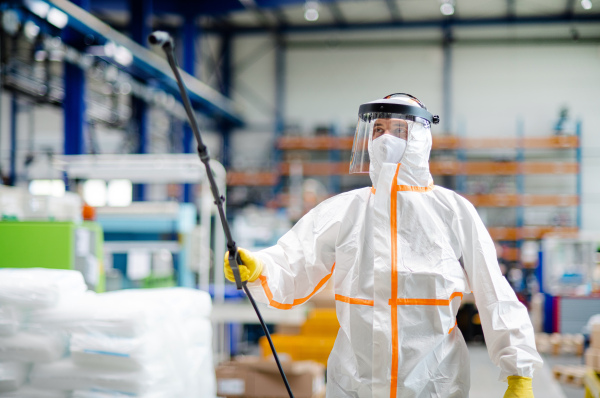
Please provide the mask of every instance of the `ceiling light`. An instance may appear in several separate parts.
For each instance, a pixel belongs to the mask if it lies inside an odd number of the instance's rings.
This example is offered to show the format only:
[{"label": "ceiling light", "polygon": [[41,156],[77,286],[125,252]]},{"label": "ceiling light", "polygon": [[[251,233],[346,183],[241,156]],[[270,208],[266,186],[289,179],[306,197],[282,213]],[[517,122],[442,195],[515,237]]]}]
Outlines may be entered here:
[{"label": "ceiling light", "polygon": [[108,183],[107,196],[107,202],[109,206],[122,207],[129,206],[132,201],[132,184],[130,180],[113,180]]},{"label": "ceiling light", "polygon": [[592,8],[592,4],[591,0],[582,0],[581,3],[582,7],[586,10],[590,10]]},{"label": "ceiling light", "polygon": [[31,41],[32,41],[36,38],[40,31],[40,28],[35,23],[31,21],[27,21],[24,26],[24,32],[26,37]]},{"label": "ceiling light", "polygon": [[319,16],[318,10],[319,6],[318,2],[316,1],[307,1],[305,4],[305,9],[304,18],[308,21],[312,22],[318,20]]},{"label": "ceiling light", "polygon": [[42,1],[34,0],[26,0],[25,3],[28,8],[35,14],[41,18],[45,19],[47,16],[50,9],[50,5]]},{"label": "ceiling light", "polygon": [[64,28],[67,25],[68,21],[68,15],[63,12],[55,8],[51,8],[48,13],[47,18],[48,22],[60,29]]},{"label": "ceiling light", "polygon": [[131,52],[126,48],[122,46],[117,46],[115,50],[114,57],[115,61],[119,63],[124,66],[128,66],[132,64],[133,60],[133,56]]},{"label": "ceiling light", "polygon": [[101,180],[95,180],[91,179],[84,182],[83,187],[83,198],[85,202],[91,206],[96,207],[105,206],[107,201],[107,186],[105,181]]},{"label": "ceiling light", "polygon": [[10,35],[15,35],[19,30],[21,22],[20,21],[19,16],[16,11],[10,9],[5,11],[2,15],[2,26],[5,31]]},{"label": "ceiling light", "polygon": [[441,13],[444,15],[449,16],[454,14],[454,6],[450,3],[443,3],[440,8]]},{"label": "ceiling light", "polygon": [[113,57],[115,54],[117,46],[113,43],[114,42],[109,41],[103,46],[104,54],[102,54],[109,57]]}]

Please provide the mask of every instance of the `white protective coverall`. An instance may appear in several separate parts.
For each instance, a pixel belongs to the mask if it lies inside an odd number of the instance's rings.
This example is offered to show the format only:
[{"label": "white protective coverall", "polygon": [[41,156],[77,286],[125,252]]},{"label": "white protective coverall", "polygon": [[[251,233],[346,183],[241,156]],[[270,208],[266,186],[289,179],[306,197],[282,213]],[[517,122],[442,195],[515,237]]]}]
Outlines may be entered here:
[{"label": "white protective coverall", "polygon": [[429,170],[428,161],[432,140],[429,127],[423,125],[409,133],[407,147],[401,164],[383,164],[374,188],[363,188],[340,194],[323,202],[308,213],[272,247],[254,253],[265,264],[260,278],[248,285],[256,299],[278,309],[288,309],[305,302],[331,280],[334,284],[337,316],[341,327],[328,361],[327,398],[356,397],[365,398],[396,397],[469,397],[470,371],[468,351],[455,319],[464,293],[474,292],[489,353],[493,362],[501,368],[501,381],[512,375],[530,377],[542,362],[536,350],[533,329],[527,312],[500,271],[493,242],[474,208],[467,200],[450,190],[434,185]]}]

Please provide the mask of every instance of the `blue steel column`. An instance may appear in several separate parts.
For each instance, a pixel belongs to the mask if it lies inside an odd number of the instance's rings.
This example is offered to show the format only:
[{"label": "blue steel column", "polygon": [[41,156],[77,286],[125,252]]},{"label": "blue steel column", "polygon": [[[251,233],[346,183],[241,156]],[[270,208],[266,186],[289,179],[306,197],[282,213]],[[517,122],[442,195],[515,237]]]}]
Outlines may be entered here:
[{"label": "blue steel column", "polygon": [[[195,16],[186,16],[184,21],[183,32],[183,70],[195,77],[196,51],[195,46],[199,30],[195,25]],[[192,143],[193,133],[188,123],[184,123],[183,152],[186,153],[192,153],[193,149]],[[192,202],[193,200],[192,184],[184,184],[183,189],[183,198],[184,202]]]},{"label": "blue steel column", "polygon": [[[84,130],[86,126],[85,82],[85,72],[77,66],[70,63],[64,62],[64,88],[65,96],[63,101],[64,121],[64,154],[68,155],[85,154]],[[63,32],[63,41],[70,45],[81,47],[75,33],[66,28]],[[72,2],[85,10],[89,10],[90,6],[90,0],[73,0]]]},{"label": "blue steel column", "polygon": [[[130,31],[132,39],[143,46],[147,46],[147,36],[151,33],[150,20],[152,13],[152,0],[130,0]],[[144,101],[136,97],[132,97],[132,118],[135,122],[138,133],[138,141],[136,149],[136,153],[142,154],[147,153],[148,142],[147,105]],[[145,186],[142,184],[135,184],[133,188],[133,201],[143,201],[145,198]]]},{"label": "blue steel column", "polygon": [[[222,78],[221,87],[221,91],[224,96],[230,98],[231,94],[232,64],[231,60],[232,52],[232,33],[228,31],[223,34],[221,40],[221,53],[222,65],[221,74]],[[224,120],[219,123],[219,127],[222,137],[222,162],[225,168],[229,168],[231,165],[231,135],[232,129],[231,124]]]},{"label": "blue steel column", "polygon": [[[286,64],[286,46],[283,35],[280,33],[276,36],[275,51],[275,129],[275,134],[276,142],[283,136],[285,128],[285,86]],[[282,152],[275,145],[274,152],[274,163],[276,168],[279,167],[282,156]],[[276,185],[274,194],[281,192],[283,185],[282,177],[278,176],[278,181]]]},{"label": "blue steel column", "polygon": [[16,94],[13,93],[11,102],[10,131],[10,158],[9,181],[9,185],[15,186],[17,181],[16,161],[17,155],[17,130],[18,102]]}]

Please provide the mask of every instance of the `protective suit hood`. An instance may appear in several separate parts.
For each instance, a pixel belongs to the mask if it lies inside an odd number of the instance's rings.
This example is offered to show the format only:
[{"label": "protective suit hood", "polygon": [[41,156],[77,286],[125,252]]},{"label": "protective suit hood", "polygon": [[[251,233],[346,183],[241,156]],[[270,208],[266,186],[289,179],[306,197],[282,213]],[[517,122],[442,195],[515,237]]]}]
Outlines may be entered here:
[{"label": "protective suit hood", "polygon": [[[369,102],[359,106],[359,120],[354,141],[350,173],[364,173],[369,172],[373,186],[377,187],[382,166],[388,163],[396,164],[402,163],[398,174],[398,184],[422,187],[429,187],[433,182],[429,169],[429,155],[431,150],[432,140],[430,128],[431,124],[439,123],[439,117],[431,114],[419,100],[408,94],[392,94],[381,99]],[[388,155],[386,160],[370,158],[375,154],[373,143],[381,139],[381,135],[389,135],[400,137],[406,140],[406,147],[403,154],[397,158]],[[378,129],[382,121],[394,121],[398,127],[395,131]]]},{"label": "protective suit hood", "polygon": [[[432,138],[430,129],[418,123],[410,133],[407,140],[406,148],[403,155],[399,161],[401,164],[398,174],[398,185],[405,185],[423,187],[427,187],[434,183],[429,168],[429,158],[432,145]],[[373,187],[377,187],[378,180],[381,170],[382,164],[371,161],[369,168],[369,173]]]}]

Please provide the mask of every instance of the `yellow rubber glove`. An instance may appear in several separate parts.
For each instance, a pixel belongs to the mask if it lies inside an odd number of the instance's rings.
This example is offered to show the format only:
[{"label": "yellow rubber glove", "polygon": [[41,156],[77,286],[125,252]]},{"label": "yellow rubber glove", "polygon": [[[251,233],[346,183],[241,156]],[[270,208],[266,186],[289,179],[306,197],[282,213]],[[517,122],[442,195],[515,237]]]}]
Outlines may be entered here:
[{"label": "yellow rubber glove", "polygon": [[513,376],[508,376],[508,388],[503,398],[534,398],[532,387],[532,379],[527,377]]},{"label": "yellow rubber glove", "polygon": [[[243,264],[239,264],[239,268],[241,280],[252,282],[256,280],[261,274],[263,267],[263,265],[261,261],[249,251],[241,248],[237,249]],[[229,252],[226,251],[224,259],[224,272],[226,279],[232,282],[235,282],[233,271],[229,263]]]}]

